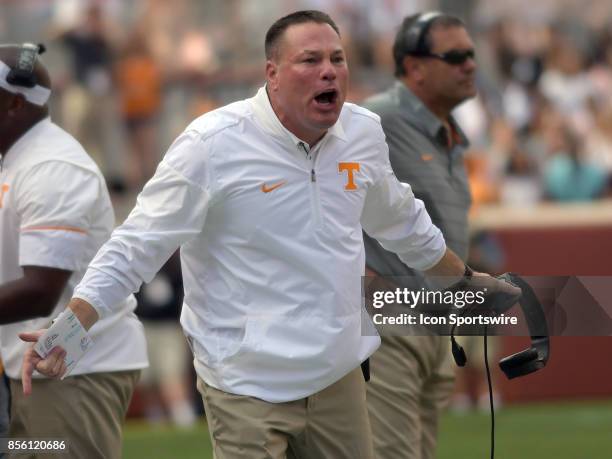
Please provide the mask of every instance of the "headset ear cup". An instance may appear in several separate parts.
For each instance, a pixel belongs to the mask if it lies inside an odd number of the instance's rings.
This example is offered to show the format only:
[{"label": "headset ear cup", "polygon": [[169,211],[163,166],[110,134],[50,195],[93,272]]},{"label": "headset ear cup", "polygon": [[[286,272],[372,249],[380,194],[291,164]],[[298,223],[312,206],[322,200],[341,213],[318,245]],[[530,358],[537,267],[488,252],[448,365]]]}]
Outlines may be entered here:
[{"label": "headset ear cup", "polygon": [[420,36],[421,28],[413,26],[407,33],[405,43],[406,41],[406,48],[412,52],[416,52]]},{"label": "headset ear cup", "polygon": [[529,348],[504,358],[500,360],[499,364],[500,368],[509,379],[511,379],[529,374],[538,370],[544,367],[544,362],[539,357],[537,349],[533,347]]},{"label": "headset ear cup", "polygon": [[421,14],[417,17],[405,36],[405,45],[407,50],[409,50],[408,54],[417,53],[421,53],[428,50],[423,49],[424,47],[425,37],[429,28],[434,20],[440,16],[442,16],[442,13],[437,11],[430,11]]}]

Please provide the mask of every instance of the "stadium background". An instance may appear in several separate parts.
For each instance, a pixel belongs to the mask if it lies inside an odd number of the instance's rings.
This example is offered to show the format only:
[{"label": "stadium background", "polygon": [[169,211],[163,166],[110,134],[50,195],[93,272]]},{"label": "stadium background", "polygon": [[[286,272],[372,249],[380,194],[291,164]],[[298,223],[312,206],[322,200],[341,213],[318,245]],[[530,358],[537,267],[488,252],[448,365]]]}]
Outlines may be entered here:
[{"label": "stadium background", "polygon": [[[174,137],[195,116],[229,102],[252,95],[263,80],[263,35],[273,19],[296,9],[315,8],[329,12],[341,27],[351,69],[350,101],[356,102],[390,84],[392,76],[391,43],[402,16],[432,7],[464,17],[477,46],[479,97],[458,108],[457,117],[473,143],[467,161],[475,202],[471,215],[475,237],[474,256],[497,272],[510,270],[527,275],[612,275],[612,181],[612,4],[607,0],[510,0],[502,2],[491,0],[224,0],[0,0],[0,42],[44,42],[49,50],[44,58],[55,84],[51,110],[55,121],[77,136],[100,165],[113,191],[118,219],[122,219],[133,203],[136,193]],[[608,458],[612,426],[611,341],[605,337],[554,337],[550,365],[544,372],[511,383],[499,379],[504,405],[498,420],[498,457],[536,457],[537,453],[562,458]],[[208,445],[202,423],[188,430],[157,423],[153,426],[139,421],[145,410],[142,397],[136,395],[126,430],[126,457],[193,457]],[[487,415],[479,413],[448,414],[441,431],[440,457],[485,457],[487,444]],[[504,339],[501,345],[504,355],[525,346],[525,339]],[[198,396],[191,394],[198,410]]]}]

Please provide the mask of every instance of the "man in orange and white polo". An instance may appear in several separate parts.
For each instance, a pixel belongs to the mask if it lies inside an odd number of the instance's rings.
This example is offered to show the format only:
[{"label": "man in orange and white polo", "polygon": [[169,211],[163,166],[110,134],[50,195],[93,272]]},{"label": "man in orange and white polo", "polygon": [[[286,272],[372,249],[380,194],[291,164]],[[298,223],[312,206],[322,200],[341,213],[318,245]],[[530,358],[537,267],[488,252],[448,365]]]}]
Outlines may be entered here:
[{"label": "man in orange and white polo", "polygon": [[35,376],[32,396],[24,397],[20,377],[22,360],[28,344],[17,337],[23,331],[49,326],[68,300],[94,254],[111,233],[115,220],[105,181],[97,167],[77,141],[49,119],[47,103],[50,93],[50,78],[43,65],[35,60],[28,73],[27,60],[32,58],[30,45],[0,47],[0,268],[0,351],[10,383],[12,402],[9,434],[11,438],[55,438],[67,441],[68,452],[60,457],[117,458],[121,457],[121,426],[140,370],[147,365],[146,347],[142,326],[133,313],[136,302],[132,295],[126,296],[116,310],[89,331],[98,346],[80,360],[65,382]]}]

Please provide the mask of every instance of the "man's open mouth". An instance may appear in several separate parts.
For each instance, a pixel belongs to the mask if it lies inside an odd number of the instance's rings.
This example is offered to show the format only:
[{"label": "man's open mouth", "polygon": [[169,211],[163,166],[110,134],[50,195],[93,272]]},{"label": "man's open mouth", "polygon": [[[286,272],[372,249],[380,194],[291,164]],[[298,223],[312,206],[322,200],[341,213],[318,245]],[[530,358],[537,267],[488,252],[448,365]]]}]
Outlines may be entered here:
[{"label": "man's open mouth", "polygon": [[338,92],[334,89],[331,89],[323,91],[314,97],[317,103],[324,105],[330,105],[335,104],[338,97]]}]

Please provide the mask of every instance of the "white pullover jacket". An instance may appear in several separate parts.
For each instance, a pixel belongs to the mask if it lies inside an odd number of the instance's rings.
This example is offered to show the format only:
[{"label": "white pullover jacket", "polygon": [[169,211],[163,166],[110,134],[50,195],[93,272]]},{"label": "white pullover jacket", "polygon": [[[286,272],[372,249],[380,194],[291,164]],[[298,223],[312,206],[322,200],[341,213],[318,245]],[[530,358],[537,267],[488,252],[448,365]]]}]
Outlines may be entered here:
[{"label": "white pullover jacket", "polygon": [[144,188],[132,213],[100,250],[73,296],[89,301],[103,318],[121,300],[151,278],[180,244],[185,293],[181,322],[194,353],[196,372],[209,385],[231,393],[251,396],[272,402],[284,402],[309,396],[340,379],[373,353],[379,344],[379,337],[362,334],[361,276],[365,273],[362,228],[410,266],[423,271],[436,264],[444,254],[445,244],[440,231],[432,224],[421,201],[415,199],[409,186],[396,181],[388,160],[388,150],[378,116],[356,105],[345,103],[338,121],[311,150],[280,123],[270,104],[264,87],[253,98],[228,105],[198,118],[174,141],[154,176]]}]

